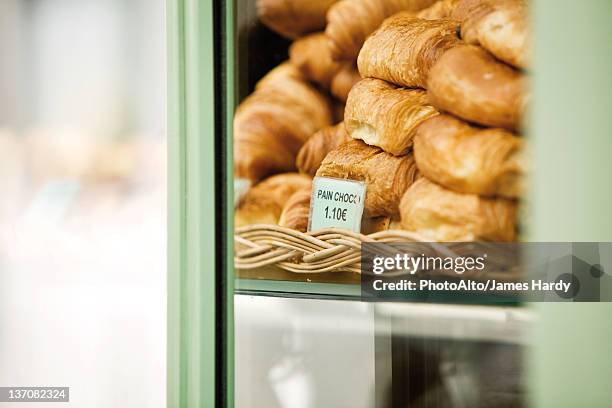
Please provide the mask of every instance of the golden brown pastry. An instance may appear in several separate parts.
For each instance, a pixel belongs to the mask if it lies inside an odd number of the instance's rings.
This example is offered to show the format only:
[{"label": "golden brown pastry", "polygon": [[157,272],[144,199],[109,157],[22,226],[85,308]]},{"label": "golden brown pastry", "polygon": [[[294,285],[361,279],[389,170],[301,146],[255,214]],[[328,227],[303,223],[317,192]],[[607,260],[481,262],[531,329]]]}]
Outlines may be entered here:
[{"label": "golden brown pastry", "polygon": [[326,156],[316,174],[317,176],[321,176],[364,181],[366,185],[366,196],[364,205],[365,215],[369,217],[382,216],[392,216],[398,213],[398,206],[401,196],[414,181],[418,175],[417,169],[412,154],[398,157],[385,152],[379,148],[368,145],[359,140],[350,140],[333,150]]},{"label": "golden brown pastry", "polygon": [[296,173],[283,173],[267,178],[251,188],[242,198],[237,205],[235,212],[235,228],[252,224],[276,224],[287,201],[296,191],[310,188],[311,184],[311,178],[305,175]]},{"label": "golden brown pastry", "polygon": [[355,60],[366,38],[380,26],[384,19],[400,11],[418,11],[432,5],[436,0],[341,0],[330,8],[327,14],[328,23],[325,32],[332,42],[332,50],[334,57],[338,60]]},{"label": "golden brown pastry", "polygon": [[324,158],[329,152],[350,139],[345,129],[344,123],[342,122],[336,125],[325,127],[317,132],[303,145],[298,154],[296,161],[296,167],[300,172],[314,176]]},{"label": "golden brown pastry", "polygon": [[420,11],[416,13],[416,17],[429,20],[448,19],[452,19],[451,15],[457,0],[440,0],[435,3],[429,7]]},{"label": "golden brown pastry", "polygon": [[425,176],[438,184],[458,192],[513,198],[519,197],[524,190],[524,178],[525,168],[523,152],[523,140],[510,132],[497,128],[477,128],[449,115],[440,115],[426,121],[418,128],[414,143],[414,154],[418,169]]},{"label": "golden brown pastry", "polygon": [[337,0],[257,0],[256,6],[259,19],[269,28],[287,38],[293,39],[305,34],[324,29],[326,22],[326,14],[328,10]]},{"label": "golden brown pastry", "polygon": [[303,232],[307,231],[309,223],[310,203],[312,191],[311,186],[309,188],[298,190],[288,199],[281,213],[278,225]]},{"label": "golden brown pastry", "polygon": [[355,85],[350,92],[345,111],[345,122],[346,130],[353,139],[360,139],[370,145],[378,146],[387,152],[396,155],[405,155],[412,145],[412,140],[419,125],[429,118],[438,114],[437,110],[428,104],[426,91],[419,89],[411,89],[399,88],[380,79],[366,78]]},{"label": "golden brown pastry", "polygon": [[248,179],[255,181],[272,174],[294,170],[296,156],[303,143],[316,131],[332,124],[332,113],[328,99],[308,83],[292,65],[285,63],[271,71],[257,84],[255,92],[244,100],[237,109],[234,118],[234,167],[235,177]]},{"label": "golden brown pastry", "polygon": [[308,35],[297,40],[290,46],[289,50],[290,62],[299,69],[306,78],[317,83],[328,90],[333,79],[340,68],[340,64],[332,60],[330,42],[323,32]]},{"label": "golden brown pastry", "polygon": [[331,94],[340,101],[346,102],[349,92],[354,85],[362,79],[356,67],[353,63],[344,63],[334,76],[331,83]]},{"label": "golden brown pastry", "polygon": [[530,34],[527,13],[527,6],[524,0],[456,0],[450,17],[461,22],[461,36],[463,40],[471,44],[480,45],[486,49],[499,59],[517,67],[524,68],[529,65]]},{"label": "golden brown pastry", "polygon": [[429,71],[446,50],[457,45],[460,41],[457,35],[458,23],[448,20],[428,20],[415,18],[412,13],[399,13],[385,20],[382,26],[371,35],[364,44],[359,54],[358,61],[359,71],[362,77],[370,77],[382,79],[401,86],[426,88]]},{"label": "golden brown pastry", "polygon": [[464,119],[488,126],[516,129],[520,127],[521,119],[526,103],[524,95],[525,79],[518,71],[498,61],[490,54],[480,47],[469,45],[460,45],[445,52],[431,70],[427,84],[429,100],[436,108],[449,112]]},{"label": "golden brown pastry", "polygon": [[516,239],[516,204],[513,200],[484,198],[477,195],[457,193],[442,187],[430,181],[425,177],[420,177],[406,192],[402,198],[400,204],[401,224],[403,229],[415,232],[426,239],[443,242],[466,241],[512,241]]},{"label": "golden brown pastry", "polygon": [[361,225],[361,233],[366,235],[371,234],[376,232],[385,231],[390,229],[391,219],[390,217],[386,217],[382,216],[383,217],[363,217]]}]

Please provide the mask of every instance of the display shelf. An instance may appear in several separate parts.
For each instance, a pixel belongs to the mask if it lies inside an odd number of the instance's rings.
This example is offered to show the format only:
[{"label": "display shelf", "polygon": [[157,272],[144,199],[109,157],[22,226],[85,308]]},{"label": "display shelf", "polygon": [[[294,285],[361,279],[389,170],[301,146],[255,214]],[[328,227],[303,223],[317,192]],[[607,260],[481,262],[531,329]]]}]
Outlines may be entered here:
[{"label": "display shelf", "polygon": [[359,300],[361,293],[359,284],[337,283],[303,282],[295,281],[255,279],[237,279],[235,282],[235,292],[238,294],[245,294],[280,297],[303,298],[325,299],[330,298],[353,300]]},{"label": "display shelf", "polygon": [[[360,275],[353,273],[313,273],[305,274],[288,272],[276,267],[265,267],[252,270],[236,270],[235,293],[263,296],[298,298],[359,300],[376,301],[381,300],[362,297]],[[387,300],[399,303],[430,303],[480,305],[514,307],[520,305],[520,299],[513,297],[506,297],[495,295],[484,296],[479,294],[466,294],[460,295],[447,291],[430,292],[425,299],[422,293],[402,293],[401,295]]]}]

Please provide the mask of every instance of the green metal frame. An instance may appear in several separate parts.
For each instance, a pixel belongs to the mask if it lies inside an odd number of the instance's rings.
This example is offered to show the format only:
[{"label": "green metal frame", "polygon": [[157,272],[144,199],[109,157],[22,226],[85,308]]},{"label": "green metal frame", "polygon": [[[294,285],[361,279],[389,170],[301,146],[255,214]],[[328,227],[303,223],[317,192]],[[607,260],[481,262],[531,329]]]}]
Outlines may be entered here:
[{"label": "green metal frame", "polygon": [[[219,249],[219,225],[226,226],[225,237],[233,229],[229,215],[217,208],[217,181],[216,143],[220,140],[215,136],[216,109],[221,109],[215,93],[220,73],[215,71],[215,58],[225,58],[221,66],[233,68],[233,55],[215,49],[215,24],[226,25],[215,19],[215,11],[228,18],[233,28],[233,4],[229,1],[224,10],[215,10],[214,0],[167,0],[168,72],[168,302],[167,406],[172,407],[200,407],[233,406],[233,286],[232,267],[225,268],[225,279],[219,279],[219,265],[223,263]],[[230,76],[225,97],[228,119],[234,102],[232,81]],[[231,266],[232,241],[225,243],[226,263]],[[231,134],[226,139],[226,155],[231,154]],[[231,168],[225,187],[231,196]],[[229,35],[226,39],[229,50],[233,50],[233,36]],[[223,384],[226,389],[220,390],[219,384]],[[225,321],[219,321],[221,316],[226,316]],[[221,337],[225,344],[218,344]]]}]

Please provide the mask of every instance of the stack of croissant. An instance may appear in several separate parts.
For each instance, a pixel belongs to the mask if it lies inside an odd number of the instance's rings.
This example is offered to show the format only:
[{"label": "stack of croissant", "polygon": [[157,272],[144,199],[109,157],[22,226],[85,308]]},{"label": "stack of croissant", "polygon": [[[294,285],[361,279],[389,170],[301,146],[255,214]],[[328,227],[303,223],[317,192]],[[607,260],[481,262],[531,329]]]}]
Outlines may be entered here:
[{"label": "stack of croissant", "polygon": [[519,135],[528,100],[525,74],[530,58],[530,37],[525,0],[257,0],[259,18],[274,31],[294,40],[289,50],[289,59],[260,80],[254,92],[239,105],[234,118],[235,177],[249,180],[252,186],[236,205],[236,226],[258,223],[275,223],[302,231],[307,230],[312,176],[316,175],[365,181],[367,187],[362,232],[367,233],[396,227],[411,231],[430,241],[515,241],[517,236],[517,203],[523,193],[526,168],[523,139]]}]

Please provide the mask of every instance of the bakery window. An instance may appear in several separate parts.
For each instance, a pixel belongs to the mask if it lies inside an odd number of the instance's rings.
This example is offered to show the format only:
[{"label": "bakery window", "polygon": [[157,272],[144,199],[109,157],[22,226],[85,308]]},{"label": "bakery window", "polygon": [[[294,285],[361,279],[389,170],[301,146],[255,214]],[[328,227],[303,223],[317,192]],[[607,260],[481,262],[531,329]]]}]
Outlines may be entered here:
[{"label": "bakery window", "polygon": [[[516,242],[521,240],[521,199],[525,195],[528,173],[523,123],[530,92],[527,88],[530,42],[527,11],[521,2],[492,2],[482,9],[477,2],[429,1],[294,1],[291,8],[281,1],[242,2],[236,9],[237,105],[232,119],[234,192],[235,270],[238,291],[255,289],[359,295],[361,242]],[[313,180],[316,176],[365,183],[365,193],[359,215],[344,211],[345,223],[323,223],[333,229],[312,229]],[[513,28],[513,41],[507,41],[486,28],[500,14],[502,26]],[[342,219],[341,208],[328,207],[324,217]],[[359,227],[347,231],[350,215]]]}]

